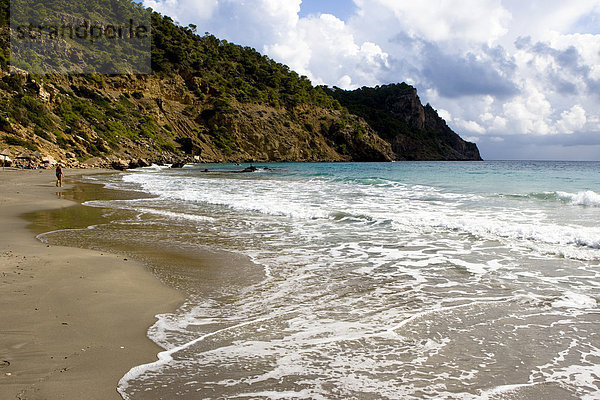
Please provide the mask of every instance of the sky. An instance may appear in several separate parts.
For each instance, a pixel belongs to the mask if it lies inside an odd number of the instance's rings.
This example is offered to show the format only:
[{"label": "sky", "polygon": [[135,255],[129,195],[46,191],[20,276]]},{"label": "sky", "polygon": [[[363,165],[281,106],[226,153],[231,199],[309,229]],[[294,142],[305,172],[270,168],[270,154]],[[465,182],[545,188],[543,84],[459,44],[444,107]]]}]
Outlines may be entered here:
[{"label": "sky", "polygon": [[454,131],[467,140],[477,143],[483,158],[490,160],[600,160],[600,0],[400,0],[145,0],[143,4],[169,16],[182,25],[195,24],[199,33],[209,32],[222,39],[253,48],[309,78],[313,83],[349,89],[393,83],[405,82],[416,87],[423,104],[430,103]]}]

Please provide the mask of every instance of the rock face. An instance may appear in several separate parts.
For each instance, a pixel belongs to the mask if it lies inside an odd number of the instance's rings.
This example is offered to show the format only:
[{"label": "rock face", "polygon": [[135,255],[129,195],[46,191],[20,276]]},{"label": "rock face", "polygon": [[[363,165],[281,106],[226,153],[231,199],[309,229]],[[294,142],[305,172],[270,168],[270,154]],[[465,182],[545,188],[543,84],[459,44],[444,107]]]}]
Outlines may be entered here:
[{"label": "rock face", "polygon": [[400,93],[386,97],[382,105],[382,109],[388,112],[397,119],[402,120],[410,127],[416,130],[424,130],[426,121],[425,116],[425,111],[417,94],[417,90],[411,87],[404,93]]},{"label": "rock face", "polygon": [[423,106],[417,94],[417,90],[411,86],[404,83],[380,86],[375,88],[363,88],[352,91],[344,91],[336,88],[327,91],[351,112],[365,119],[370,126],[374,128],[377,134],[391,145],[396,160],[446,160],[479,161],[481,158],[477,147],[474,143],[466,142],[448,127],[446,123],[430,105]]}]

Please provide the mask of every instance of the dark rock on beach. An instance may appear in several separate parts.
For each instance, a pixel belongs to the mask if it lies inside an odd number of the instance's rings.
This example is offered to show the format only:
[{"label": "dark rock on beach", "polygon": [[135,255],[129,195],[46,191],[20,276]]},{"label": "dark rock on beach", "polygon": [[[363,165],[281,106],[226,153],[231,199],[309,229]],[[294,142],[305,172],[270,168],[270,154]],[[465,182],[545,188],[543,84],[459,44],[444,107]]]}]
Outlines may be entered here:
[{"label": "dark rock on beach", "polygon": [[172,163],[171,168],[180,169],[178,168],[183,168],[186,164],[186,162],[184,161],[177,161]]}]

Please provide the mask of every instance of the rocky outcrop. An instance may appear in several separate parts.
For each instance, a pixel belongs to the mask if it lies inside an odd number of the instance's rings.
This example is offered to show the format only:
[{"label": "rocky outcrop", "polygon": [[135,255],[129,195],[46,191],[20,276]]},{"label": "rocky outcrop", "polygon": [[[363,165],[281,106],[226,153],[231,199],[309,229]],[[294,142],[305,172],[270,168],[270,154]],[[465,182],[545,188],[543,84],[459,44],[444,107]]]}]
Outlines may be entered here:
[{"label": "rocky outcrop", "polygon": [[403,93],[385,98],[383,105],[383,109],[399,120],[404,121],[407,125],[416,130],[424,130],[426,126],[425,110],[417,94],[417,90],[411,87]]},{"label": "rocky outcrop", "polygon": [[429,104],[423,106],[415,88],[405,83],[380,86],[373,88],[363,88],[352,91],[344,91],[338,88],[327,91],[351,112],[365,119],[378,135],[390,143],[396,160],[460,160],[477,161],[481,160],[478,148],[474,143],[466,142],[455,133]]}]

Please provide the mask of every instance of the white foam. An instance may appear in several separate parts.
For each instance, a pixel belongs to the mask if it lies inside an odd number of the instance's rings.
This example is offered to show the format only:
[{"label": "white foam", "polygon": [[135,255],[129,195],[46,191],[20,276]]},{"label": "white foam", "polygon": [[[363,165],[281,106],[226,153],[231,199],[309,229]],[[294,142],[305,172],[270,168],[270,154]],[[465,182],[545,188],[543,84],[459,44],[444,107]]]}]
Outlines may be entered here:
[{"label": "white foam", "polygon": [[243,322],[235,325],[202,335],[193,340],[181,345],[159,353],[157,356],[158,360],[154,362],[133,367],[121,378],[118,384],[117,391],[120,393],[124,400],[129,400],[130,396],[125,392],[129,387],[129,382],[141,376],[149,370],[159,370],[168,364],[173,361],[173,354],[186,349],[202,341],[222,333],[245,326],[269,320],[271,318],[261,318],[255,320]]},{"label": "white foam", "polygon": [[146,204],[144,203],[152,202],[152,199],[133,199],[131,200],[96,200],[84,202],[83,205],[100,208],[116,208],[124,210],[130,210],[139,212],[145,214],[150,214],[173,218],[174,219],[182,219],[200,222],[214,222],[216,218],[201,215],[170,211],[157,208],[153,208],[140,206],[141,203]]},{"label": "white foam", "polygon": [[[447,306],[443,306],[439,304],[435,304],[431,309],[415,313],[397,324],[387,329],[386,333],[399,336],[398,331],[410,324],[431,314],[438,313],[445,313],[457,309],[468,307],[472,307],[476,305],[489,304],[494,304],[494,303],[510,301],[512,299],[504,298],[483,298],[479,299],[465,298],[461,299],[459,298],[454,301],[466,301],[466,303],[462,304]],[[432,316],[430,319],[435,320]]]},{"label": "white foam", "polygon": [[569,292],[559,299],[552,302],[552,306],[556,308],[584,309],[588,309],[597,308],[598,304],[596,300],[589,296],[579,293]]},{"label": "white foam", "polygon": [[596,207],[600,207],[600,194],[593,191],[587,190],[589,191],[583,191],[576,193],[571,193],[559,191],[555,193],[559,200],[565,201],[571,203],[569,204]]},{"label": "white foam", "polygon": [[147,172],[145,173],[152,172],[159,172],[163,170],[169,169],[169,166],[165,165],[161,165],[153,164],[152,165],[145,167],[127,170],[130,172],[140,173]]},{"label": "white foam", "polygon": [[581,399],[590,400],[600,398],[600,388],[598,385],[598,378],[600,375],[600,365],[578,365],[574,364],[563,368],[557,368],[547,375],[545,380],[549,381],[558,382],[564,385],[568,384],[579,391],[581,391],[580,396]]},{"label": "white foam", "polygon": [[522,389],[536,386],[538,384],[532,383],[526,383],[524,384],[511,384],[498,386],[481,392],[480,396],[477,398],[480,400],[485,400],[502,399],[504,394],[512,394]]},{"label": "white foam", "polygon": [[304,399],[325,400],[329,398],[318,393],[314,390],[303,389],[299,391],[266,391],[254,392],[240,393],[236,394],[236,397],[261,398],[265,397],[272,400],[289,399]]},{"label": "white foam", "polygon": [[157,215],[169,217],[176,219],[182,219],[194,221],[199,222],[212,222],[216,221],[215,218],[206,216],[191,214],[180,212],[174,212],[163,210],[153,209],[144,207],[140,207],[135,209],[138,212]]},{"label": "white foam", "polygon": [[[433,355],[453,351],[446,341],[455,339],[454,333],[426,338],[398,356],[410,358],[401,362],[381,356],[389,341],[401,347],[426,326],[433,325],[447,314],[463,315],[461,307],[479,306],[483,315],[494,306],[481,306],[485,303],[510,302],[523,295],[542,300],[529,304],[508,304],[515,309],[527,308],[554,315],[573,314],[572,308],[585,310],[598,308],[594,298],[569,292],[552,302],[553,310],[548,309],[548,300],[559,288],[584,282],[590,275],[571,273],[572,260],[563,260],[565,273],[540,265],[541,256],[553,263],[557,259],[546,254],[576,254],[585,246],[591,258],[600,257],[600,228],[577,226],[575,222],[554,218],[549,210],[571,210],[574,214],[579,210],[554,202],[491,199],[473,194],[448,193],[440,189],[382,182],[368,185],[321,179],[280,180],[274,175],[268,177],[223,174],[185,175],[173,171],[162,174],[138,172],[122,179],[160,197],[158,202],[128,204],[140,212],[159,213],[169,203],[214,211],[220,224],[209,226],[199,219],[197,228],[235,242],[223,241],[266,267],[267,279],[226,305],[215,307],[216,315],[192,309],[179,310],[186,316],[160,319],[151,335],[169,350],[159,354],[159,361],[132,369],[119,384],[119,393],[134,391],[139,383],[151,385],[155,371],[182,372],[182,380],[193,376],[202,365],[218,373],[219,366],[259,360],[251,374],[240,373],[233,381],[216,373],[214,384],[236,386],[236,396],[279,398],[328,396],[332,391],[301,389],[319,381],[314,375],[342,388],[381,397],[390,392],[393,398],[406,389],[408,398],[416,392],[409,386],[422,383],[407,372],[405,386],[364,371],[381,371],[413,366],[427,372]],[[262,321],[259,325],[219,336],[215,346],[201,346],[200,353],[188,355],[194,360],[173,362],[174,354],[214,335]],[[476,374],[487,374],[470,365],[459,365],[455,375],[471,382]],[[529,384],[501,385],[481,394],[492,398],[503,392],[516,391]],[[297,377],[303,380],[296,391],[267,384]],[[426,387],[429,393],[442,394],[443,379]],[[274,322],[275,314],[293,310],[297,317]],[[200,336],[210,326],[233,326]],[[169,218],[181,218],[181,213],[162,214]],[[585,285],[571,286],[585,293]],[[580,268],[587,274],[595,265]],[[524,322],[521,329],[538,326]],[[337,376],[328,375],[332,371],[343,371]],[[244,318],[252,322],[235,325]],[[510,297],[493,297],[508,292]],[[381,347],[371,347],[371,339]]]},{"label": "white foam", "polygon": [[[442,192],[437,188],[401,185],[392,187],[364,186],[320,180],[302,181],[252,180],[227,177],[218,178],[186,177],[171,177],[167,179],[154,173],[143,174],[139,173],[123,176],[124,181],[141,185],[149,192],[169,199],[187,202],[201,202],[229,207],[234,210],[256,212],[268,215],[288,217],[301,220],[337,218],[340,222],[367,224],[391,221],[399,229],[441,228],[445,230],[463,232],[489,239],[502,238],[518,242],[560,245],[554,252],[569,257],[589,259],[590,254],[580,255],[578,251],[563,247],[583,246],[600,250],[600,227],[567,226],[556,221],[544,221],[546,217],[542,211],[534,209],[514,209],[506,208],[482,209],[462,208],[461,204],[469,203],[474,206],[486,199],[478,195]],[[600,195],[587,191],[575,195],[563,194],[579,204],[600,204]],[[435,197],[442,201],[428,202],[425,208],[423,199]]]},{"label": "white foam", "polygon": [[460,266],[464,268],[469,272],[473,274],[483,274],[496,269],[500,267],[496,260],[493,260],[485,264],[481,263],[473,263],[458,259],[450,259],[449,262],[456,265]]}]

